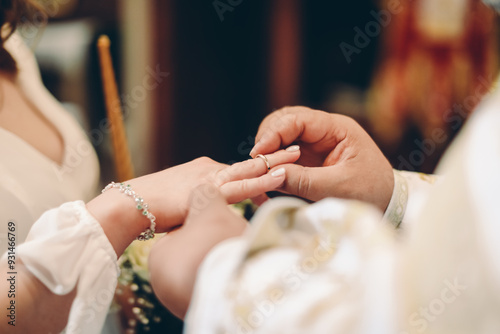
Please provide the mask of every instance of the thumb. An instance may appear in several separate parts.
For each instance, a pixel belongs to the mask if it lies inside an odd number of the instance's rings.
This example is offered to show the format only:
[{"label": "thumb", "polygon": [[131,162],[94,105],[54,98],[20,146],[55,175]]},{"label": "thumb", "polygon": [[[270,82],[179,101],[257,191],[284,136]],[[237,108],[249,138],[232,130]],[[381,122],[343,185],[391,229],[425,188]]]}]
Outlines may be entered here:
[{"label": "thumb", "polygon": [[191,226],[196,228],[196,224],[202,224],[206,226],[207,222],[213,221],[221,223],[224,228],[227,232],[235,228],[239,231],[241,228],[246,226],[246,220],[236,214],[228,207],[228,203],[218,187],[211,183],[206,183],[198,186],[193,190],[191,195],[188,215],[185,221],[185,226]]},{"label": "thumb", "polygon": [[329,167],[307,167],[295,164],[286,165],[287,177],[280,191],[314,201],[327,197],[329,193],[333,190],[333,185],[338,177],[338,174],[335,168]]},{"label": "thumb", "polygon": [[280,190],[286,193],[308,199],[311,191],[311,175],[310,168],[295,164],[286,165],[287,177]]},{"label": "thumb", "polygon": [[199,215],[203,215],[227,206],[227,202],[221,193],[218,187],[211,183],[203,183],[192,190],[190,197],[188,211],[188,217],[192,218]]}]

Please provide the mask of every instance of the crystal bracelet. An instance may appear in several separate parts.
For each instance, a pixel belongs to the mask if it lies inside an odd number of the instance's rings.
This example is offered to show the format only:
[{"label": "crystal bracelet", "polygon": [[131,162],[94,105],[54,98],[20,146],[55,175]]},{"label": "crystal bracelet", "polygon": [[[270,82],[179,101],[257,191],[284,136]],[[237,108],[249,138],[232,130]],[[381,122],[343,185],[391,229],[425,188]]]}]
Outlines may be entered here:
[{"label": "crystal bracelet", "polygon": [[124,183],[120,183],[110,182],[102,191],[102,193],[112,188],[118,188],[120,192],[124,194],[133,198],[136,204],[136,208],[141,211],[144,216],[149,219],[151,223],[149,228],[148,228],[135,239],[141,241],[148,240],[154,238],[155,229],[156,225],[156,218],[149,210],[149,205],[145,202],[143,198],[139,196],[136,192],[132,190],[131,185],[125,185]]}]

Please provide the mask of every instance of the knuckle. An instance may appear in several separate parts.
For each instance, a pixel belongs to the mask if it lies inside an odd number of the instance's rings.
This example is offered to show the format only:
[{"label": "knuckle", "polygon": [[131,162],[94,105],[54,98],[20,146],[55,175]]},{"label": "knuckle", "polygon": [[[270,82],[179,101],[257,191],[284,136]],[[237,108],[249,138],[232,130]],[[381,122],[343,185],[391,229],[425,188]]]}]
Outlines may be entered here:
[{"label": "knuckle", "polygon": [[283,116],[284,116],[293,112],[294,112],[295,107],[293,106],[285,106],[280,109],[276,111],[276,113],[280,113],[282,117]]},{"label": "knuckle", "polygon": [[249,180],[246,179],[241,181],[240,188],[241,192],[244,194],[248,193],[250,191],[250,187]]},{"label": "knuckle", "polygon": [[310,109],[306,107],[303,106],[295,105],[293,106],[286,106],[280,109],[283,114],[291,114],[295,113],[300,112],[304,109]]},{"label": "knuckle", "polygon": [[288,126],[295,125],[298,123],[298,114],[294,113],[292,114],[290,114],[287,116]]},{"label": "knuckle", "polygon": [[202,157],[197,158],[193,161],[195,161],[202,164],[207,164],[215,162],[210,158],[206,156],[202,156]]},{"label": "knuckle", "polygon": [[246,174],[251,169],[255,168],[255,159],[250,159],[237,163],[232,166],[231,167],[229,171],[231,175],[237,177],[241,177],[242,174]]},{"label": "knuckle", "polygon": [[294,106],[287,106],[283,108],[284,110],[283,109],[284,114],[291,115],[289,114],[294,114],[294,115],[302,113],[309,113],[313,111],[315,111],[314,110],[308,107],[300,105],[296,105]]},{"label": "knuckle", "polygon": [[218,170],[215,174],[214,179],[214,184],[217,186],[221,186],[226,183],[231,181],[231,173],[227,168],[225,169]]},{"label": "knuckle", "polygon": [[341,115],[335,114],[331,116],[333,116],[337,118],[343,122],[344,122],[344,124],[350,127],[354,127],[352,126],[358,127],[359,125],[357,121],[350,117],[345,115]]},{"label": "knuckle", "polygon": [[310,194],[311,186],[310,169],[306,167],[302,169],[302,170],[299,174],[298,178],[297,187],[297,195],[304,198],[308,198],[309,194]]},{"label": "knuckle", "polygon": [[243,162],[240,168],[240,170],[243,174],[247,175],[250,171],[253,171],[257,169],[258,163],[256,160],[260,160],[260,159],[256,157],[255,159],[249,159]]},{"label": "knuckle", "polygon": [[254,159],[249,159],[245,161],[238,162],[232,165],[231,168],[234,172],[236,172],[240,171],[245,168],[246,165],[248,160],[252,160]]}]

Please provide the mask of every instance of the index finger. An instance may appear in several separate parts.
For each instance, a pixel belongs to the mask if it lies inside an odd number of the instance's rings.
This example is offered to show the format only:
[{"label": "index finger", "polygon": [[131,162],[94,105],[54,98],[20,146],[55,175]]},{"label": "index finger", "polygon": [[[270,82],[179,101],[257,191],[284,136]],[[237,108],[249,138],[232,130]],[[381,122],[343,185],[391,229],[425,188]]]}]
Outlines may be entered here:
[{"label": "index finger", "polygon": [[304,107],[287,107],[277,111],[266,117],[259,128],[256,138],[256,143],[250,154],[253,158],[258,154],[265,154],[276,151],[280,148],[287,146],[294,142],[317,143],[327,139],[329,146],[333,147],[345,137],[345,131],[340,127],[334,124],[343,116],[329,114],[325,112]]}]

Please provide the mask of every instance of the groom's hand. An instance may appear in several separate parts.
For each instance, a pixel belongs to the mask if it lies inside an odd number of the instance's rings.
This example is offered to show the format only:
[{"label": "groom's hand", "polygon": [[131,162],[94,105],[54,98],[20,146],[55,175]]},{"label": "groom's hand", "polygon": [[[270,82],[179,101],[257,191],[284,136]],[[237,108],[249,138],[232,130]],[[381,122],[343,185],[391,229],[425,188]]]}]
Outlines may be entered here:
[{"label": "groom's hand", "polygon": [[354,120],[348,117],[302,107],[285,107],[267,116],[260,125],[256,138],[256,143],[250,155],[254,157],[258,154],[266,154],[295,143],[301,147],[301,156],[296,165],[287,165],[287,178],[281,191],[314,201],[327,197],[336,197],[354,199],[365,201],[375,205],[384,211],[389,203],[393,191],[394,179],[391,165],[371,138]]}]

